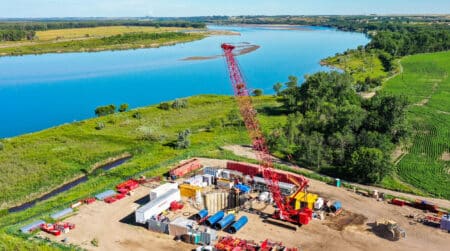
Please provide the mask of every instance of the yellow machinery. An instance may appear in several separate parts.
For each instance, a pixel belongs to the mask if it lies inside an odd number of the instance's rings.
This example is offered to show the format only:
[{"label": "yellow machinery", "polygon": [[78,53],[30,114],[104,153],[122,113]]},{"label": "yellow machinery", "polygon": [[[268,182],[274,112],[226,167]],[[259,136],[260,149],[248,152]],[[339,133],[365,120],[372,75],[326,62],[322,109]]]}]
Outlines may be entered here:
[{"label": "yellow machinery", "polygon": [[[295,205],[291,205],[297,210],[306,207],[310,209],[314,209],[314,204],[317,199],[318,199],[318,195],[316,194],[303,192],[299,192],[289,196],[289,199],[293,199],[291,203],[295,203]],[[295,199],[294,197],[295,195]]]}]

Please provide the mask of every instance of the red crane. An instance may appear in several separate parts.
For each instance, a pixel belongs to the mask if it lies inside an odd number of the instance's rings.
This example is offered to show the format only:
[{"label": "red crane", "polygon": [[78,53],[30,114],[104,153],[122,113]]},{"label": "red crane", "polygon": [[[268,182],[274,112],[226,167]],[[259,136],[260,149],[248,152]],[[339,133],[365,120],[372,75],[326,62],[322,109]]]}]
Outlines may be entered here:
[{"label": "red crane", "polygon": [[[307,209],[296,210],[292,205],[291,200],[287,201],[284,199],[281,193],[278,182],[278,174],[274,170],[274,166],[264,137],[257,117],[257,113],[253,106],[249,91],[239,67],[238,63],[233,53],[235,46],[225,43],[220,46],[223,49],[227,64],[229,74],[239,108],[250,137],[260,165],[263,169],[262,173],[271,194],[278,209],[274,213],[273,217],[279,219],[298,224],[307,224],[313,213]],[[296,194],[306,188],[308,184],[308,180],[301,176],[300,180],[296,180],[299,185],[299,189]]]}]

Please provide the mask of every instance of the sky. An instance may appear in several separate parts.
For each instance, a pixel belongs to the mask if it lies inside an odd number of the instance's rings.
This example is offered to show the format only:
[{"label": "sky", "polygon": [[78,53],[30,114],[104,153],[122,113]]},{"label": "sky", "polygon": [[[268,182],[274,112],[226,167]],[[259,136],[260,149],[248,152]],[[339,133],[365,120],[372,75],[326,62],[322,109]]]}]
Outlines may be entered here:
[{"label": "sky", "polygon": [[157,17],[168,16],[172,17],[187,16],[231,15],[319,15],[328,14],[343,15],[368,14],[450,14],[450,0],[281,0],[277,1],[271,0],[147,0],[0,0],[0,18],[23,17],[133,17],[152,16]]}]

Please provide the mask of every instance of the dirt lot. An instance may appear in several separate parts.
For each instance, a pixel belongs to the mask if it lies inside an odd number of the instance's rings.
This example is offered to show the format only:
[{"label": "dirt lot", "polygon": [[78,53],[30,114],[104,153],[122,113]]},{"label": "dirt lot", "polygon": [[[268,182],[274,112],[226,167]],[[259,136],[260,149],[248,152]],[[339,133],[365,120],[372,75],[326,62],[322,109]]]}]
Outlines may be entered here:
[{"label": "dirt lot", "polygon": [[[421,211],[407,207],[399,207],[356,194],[343,188],[337,188],[318,181],[311,180],[310,192],[318,193],[322,197],[341,201],[345,212],[336,218],[328,217],[325,221],[315,220],[305,226],[299,227],[295,230],[264,221],[259,215],[240,212],[238,216],[246,214],[249,218],[249,223],[235,235],[238,237],[259,242],[268,238],[272,240],[281,241],[289,247],[298,247],[302,250],[433,250],[449,250],[450,234],[435,228],[416,223],[404,216],[411,214],[421,214]],[[140,204],[144,204],[150,188],[142,186],[131,196],[112,204],[97,201],[93,204],[81,207],[77,215],[66,220],[76,224],[76,229],[55,239],[59,241],[67,236],[69,242],[90,250],[191,250],[195,246],[175,241],[171,236],[148,231],[145,227],[132,225],[134,218],[133,212]],[[372,231],[373,222],[380,218],[388,218],[396,221],[407,231],[407,238],[399,241],[390,241],[381,233]],[[204,165],[213,166],[224,166],[226,162],[222,160],[201,159]],[[252,206],[269,213],[273,208],[256,203]],[[186,204],[184,215],[191,215],[198,211]],[[98,247],[94,246],[91,242],[94,238],[98,240]],[[220,231],[219,235],[228,235]],[[177,214],[182,217],[183,212]]]}]

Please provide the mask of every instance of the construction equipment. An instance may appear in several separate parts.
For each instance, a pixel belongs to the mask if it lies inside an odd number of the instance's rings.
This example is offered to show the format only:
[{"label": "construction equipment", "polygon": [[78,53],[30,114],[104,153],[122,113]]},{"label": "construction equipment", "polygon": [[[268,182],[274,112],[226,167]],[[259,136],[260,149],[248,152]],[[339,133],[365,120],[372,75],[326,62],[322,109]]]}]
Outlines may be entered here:
[{"label": "construction equipment", "polygon": [[[223,49],[228,68],[229,74],[237,102],[246,127],[253,144],[253,148],[256,152],[257,157],[262,168],[262,174],[271,193],[277,208],[272,216],[273,218],[283,220],[297,224],[302,224],[300,220],[312,217],[312,213],[310,210],[304,211],[303,209],[297,210],[290,205],[282,195],[278,184],[279,180],[278,174],[275,171],[271,156],[264,137],[258,120],[256,111],[253,106],[249,91],[239,67],[238,63],[233,53],[235,46],[225,43],[220,46]],[[300,175],[298,181],[299,185],[299,191],[305,190],[309,181]],[[301,220],[305,223],[310,222],[307,220],[305,221]]]},{"label": "construction equipment", "polygon": [[400,227],[398,226],[397,222],[396,222],[392,220],[381,219],[376,221],[376,226],[379,227],[384,227],[386,231],[390,232],[391,234],[390,239],[394,241],[397,241],[401,239],[402,238],[406,238],[406,231]]}]

